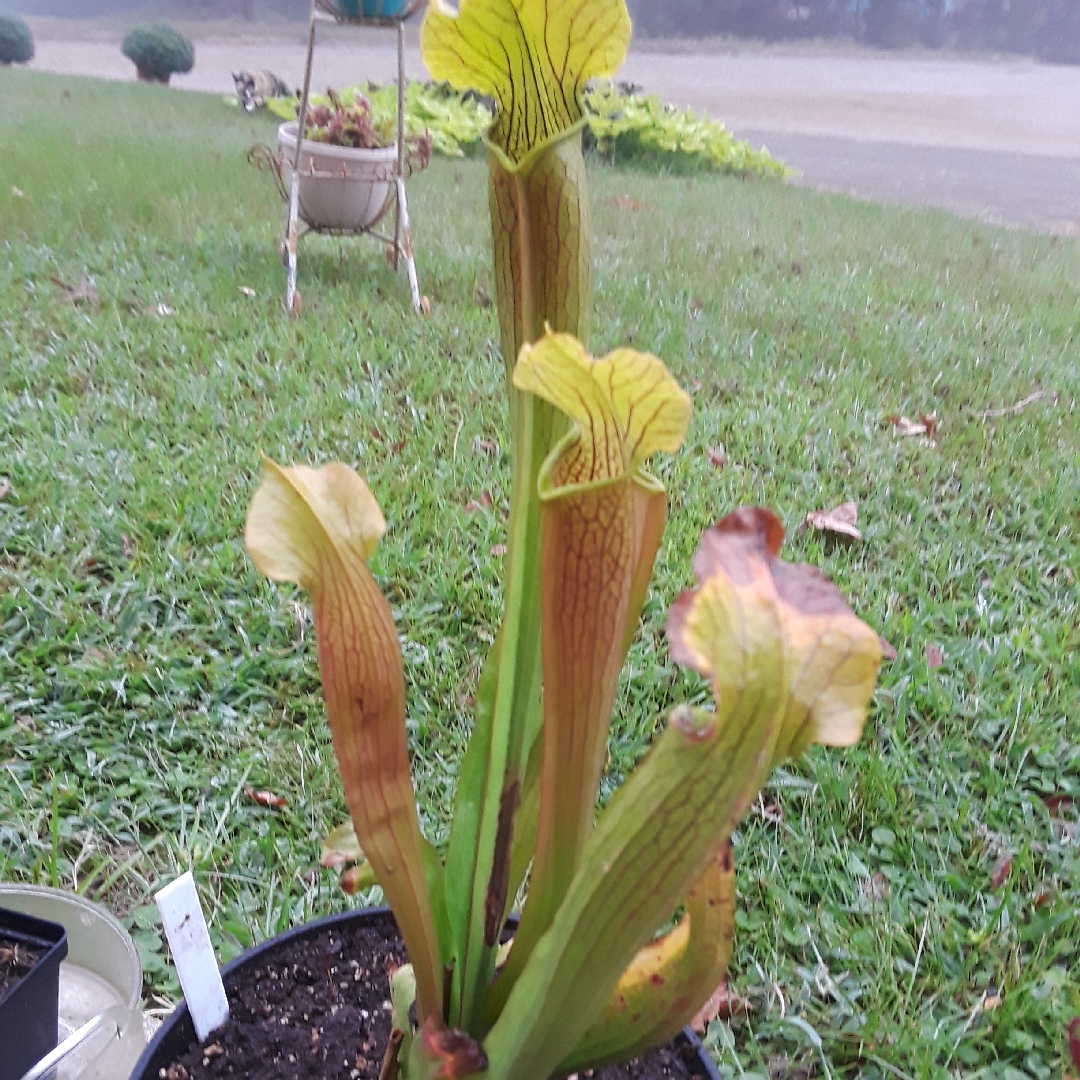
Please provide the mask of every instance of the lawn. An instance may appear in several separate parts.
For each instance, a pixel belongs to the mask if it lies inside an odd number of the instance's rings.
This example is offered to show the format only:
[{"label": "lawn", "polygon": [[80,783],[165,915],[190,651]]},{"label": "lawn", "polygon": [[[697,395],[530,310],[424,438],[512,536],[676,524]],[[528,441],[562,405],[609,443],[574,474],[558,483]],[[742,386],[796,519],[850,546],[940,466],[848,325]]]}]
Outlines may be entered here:
[{"label": "lawn", "polygon": [[[177,996],[150,893],[183,869],[194,868],[222,955],[349,902],[318,863],[319,839],[345,815],[322,706],[309,614],[299,593],[267,584],[244,555],[240,534],[263,452],[286,462],[348,461],[367,478],[390,524],[373,566],[392,603],[403,643],[415,780],[426,834],[443,844],[479,666],[497,623],[509,479],[482,162],[440,160],[409,184],[418,269],[432,315],[413,318],[406,285],[374,243],[315,238],[301,249],[302,319],[281,315],[280,208],[271,180],[244,163],[251,142],[272,139],[273,126],[204,96],[4,70],[0,88],[0,475],[11,479],[0,516],[0,878],[61,884],[107,902],[132,926],[143,957],[151,1008]],[[694,420],[683,452],[657,465],[672,495],[671,523],[617,706],[605,796],[646,748],[664,709],[708,694],[668,659],[661,626],[703,528],[742,502],[772,505],[789,526],[788,557],[820,565],[899,654],[884,667],[863,743],[847,752],[818,749],[777,776],[735,838],[741,906],[732,984],[751,1009],[730,1028],[714,1022],[708,1040],[727,1076],[1059,1077],[1080,978],[1080,605],[1080,364],[1080,245],[1071,240],[1003,231],[932,212],[883,208],[767,182],[656,176],[597,167],[592,172],[597,287],[594,353],[626,342],[659,354],[694,396]],[[807,512],[857,500],[864,542],[844,546],[798,528]],[[897,436],[886,417],[937,411],[937,443]],[[70,304],[52,278],[75,285],[88,277],[101,302]],[[279,810],[256,803],[247,788],[284,798]],[[981,417],[1041,391],[1021,412]]]}]

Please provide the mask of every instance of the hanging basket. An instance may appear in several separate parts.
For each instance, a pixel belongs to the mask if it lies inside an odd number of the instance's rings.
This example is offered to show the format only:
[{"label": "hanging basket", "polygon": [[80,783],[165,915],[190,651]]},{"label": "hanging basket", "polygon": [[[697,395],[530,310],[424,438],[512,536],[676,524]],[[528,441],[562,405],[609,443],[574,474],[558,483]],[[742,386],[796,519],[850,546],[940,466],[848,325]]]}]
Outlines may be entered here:
[{"label": "hanging basket", "polygon": [[422,6],[427,0],[315,0],[315,7],[322,12],[340,21],[372,21],[378,23],[385,23],[402,21],[408,18]]},{"label": "hanging basket", "polygon": [[398,16],[407,5],[406,0],[338,0],[337,6],[344,18],[393,18]]}]

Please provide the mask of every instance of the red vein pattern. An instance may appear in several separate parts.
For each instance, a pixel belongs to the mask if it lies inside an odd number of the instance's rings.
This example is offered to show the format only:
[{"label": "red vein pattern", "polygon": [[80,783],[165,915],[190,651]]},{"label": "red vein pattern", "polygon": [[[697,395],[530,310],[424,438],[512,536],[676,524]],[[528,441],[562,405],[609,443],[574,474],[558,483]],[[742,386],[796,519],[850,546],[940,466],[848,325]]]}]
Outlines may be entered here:
[{"label": "red vein pattern", "polygon": [[556,137],[582,119],[580,93],[588,79],[613,75],[625,58],[630,36],[630,21],[624,0],[463,0],[458,12],[442,0],[432,0],[422,27],[421,42],[424,59],[433,77],[463,90],[476,90],[495,98],[498,115],[489,136],[511,162],[518,163],[543,142]]},{"label": "red vein pattern", "polygon": [[405,729],[405,695],[400,647],[391,611],[365,563],[384,527],[381,514],[363,481],[345,465],[284,469],[267,460],[263,481],[250,506],[245,539],[256,566],[274,580],[297,582],[311,594],[324,696],[340,772],[357,839],[398,920],[417,976],[417,1001],[422,1015],[441,1013],[442,961],[424,872],[421,835],[411,780]]}]

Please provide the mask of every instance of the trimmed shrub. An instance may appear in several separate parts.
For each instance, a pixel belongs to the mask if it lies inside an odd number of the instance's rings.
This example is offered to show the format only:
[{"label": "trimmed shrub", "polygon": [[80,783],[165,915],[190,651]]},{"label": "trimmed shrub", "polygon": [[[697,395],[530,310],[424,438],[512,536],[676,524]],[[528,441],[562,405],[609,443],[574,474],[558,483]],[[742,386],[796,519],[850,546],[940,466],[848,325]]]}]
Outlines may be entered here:
[{"label": "trimmed shrub", "polygon": [[27,24],[21,19],[11,16],[0,15],[0,64],[25,63],[34,57],[34,43],[32,34]]},{"label": "trimmed shrub", "polygon": [[135,63],[140,80],[168,83],[171,74],[189,72],[193,66],[195,55],[192,43],[176,30],[166,24],[156,24],[151,26],[137,28],[127,35],[122,45],[122,53]]}]

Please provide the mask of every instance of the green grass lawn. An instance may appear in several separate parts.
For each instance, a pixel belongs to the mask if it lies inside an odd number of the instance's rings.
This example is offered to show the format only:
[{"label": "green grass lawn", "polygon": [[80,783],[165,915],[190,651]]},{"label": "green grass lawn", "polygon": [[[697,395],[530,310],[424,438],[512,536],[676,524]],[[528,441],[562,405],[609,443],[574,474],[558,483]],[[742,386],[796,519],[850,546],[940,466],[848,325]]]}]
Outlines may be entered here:
[{"label": "green grass lawn", "polygon": [[[179,870],[194,868],[223,955],[348,902],[318,864],[319,838],[345,815],[321,701],[309,616],[300,593],[267,584],[244,555],[240,533],[263,451],[285,462],[347,461],[365,474],[389,521],[373,568],[390,597],[404,645],[415,781],[428,837],[444,843],[478,668],[497,623],[509,474],[482,162],[440,160],[409,184],[418,269],[432,317],[412,318],[406,285],[373,242],[312,239],[302,249],[303,318],[291,324],[281,312],[280,206],[271,181],[245,164],[246,149],[274,128],[198,95],[1,70],[0,84],[0,475],[11,478],[0,520],[0,877],[74,887],[115,907],[137,934],[152,999],[176,995],[149,893]],[[769,503],[789,525],[788,557],[819,564],[899,653],[883,670],[864,740],[852,752],[817,749],[777,777],[735,838],[741,906],[732,981],[753,1009],[731,1029],[714,1023],[709,1040],[728,1076],[1059,1077],[1080,974],[1080,607],[1080,374],[1080,246],[1074,241],[1000,231],[933,212],[882,208],[769,183],[657,177],[599,168],[592,172],[597,287],[594,353],[626,342],[659,354],[694,395],[695,415],[684,452],[657,465],[672,495],[671,522],[616,712],[605,796],[644,750],[664,709],[707,691],[669,661],[661,629],[703,528],[742,502]],[[841,547],[797,529],[806,512],[857,499],[865,542]],[[884,418],[936,410],[942,422],[937,445],[896,437]],[[87,276],[100,292],[99,306],[65,304],[51,277],[74,285]],[[979,418],[1041,390],[1053,392],[1014,416]],[[286,798],[277,812],[244,796],[248,785]],[[726,466],[714,467],[707,452],[723,443]],[[465,512],[487,490],[493,509]]]}]

